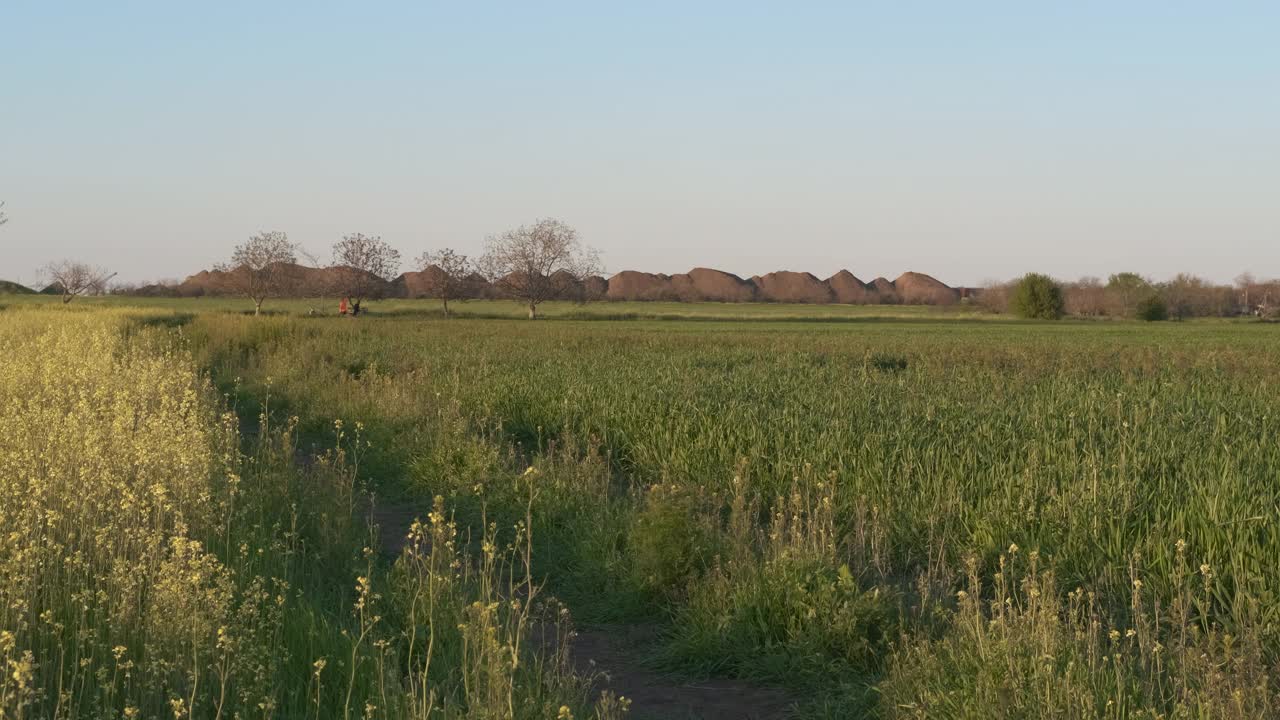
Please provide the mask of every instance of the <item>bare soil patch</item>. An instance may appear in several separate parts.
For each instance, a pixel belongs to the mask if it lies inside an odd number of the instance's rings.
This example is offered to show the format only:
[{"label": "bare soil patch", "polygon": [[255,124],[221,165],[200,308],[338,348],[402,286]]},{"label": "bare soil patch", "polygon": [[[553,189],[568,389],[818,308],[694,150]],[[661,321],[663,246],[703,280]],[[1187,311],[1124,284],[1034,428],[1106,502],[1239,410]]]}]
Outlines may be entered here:
[{"label": "bare soil patch", "polygon": [[580,674],[597,676],[597,690],[609,690],[632,701],[632,719],[637,720],[778,720],[789,717],[796,700],[780,689],[762,687],[735,680],[682,681],[649,668],[642,659],[658,640],[656,627],[642,625],[608,625],[579,630],[573,642],[571,660]]}]

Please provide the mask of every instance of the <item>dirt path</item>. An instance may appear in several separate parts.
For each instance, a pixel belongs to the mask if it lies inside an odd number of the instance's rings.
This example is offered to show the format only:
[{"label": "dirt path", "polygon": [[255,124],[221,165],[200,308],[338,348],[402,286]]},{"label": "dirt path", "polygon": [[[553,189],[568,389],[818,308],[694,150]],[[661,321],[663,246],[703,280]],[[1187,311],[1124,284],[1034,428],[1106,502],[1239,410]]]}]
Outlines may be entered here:
[{"label": "dirt path", "polygon": [[[571,652],[571,661],[581,674],[598,677],[597,687],[599,691],[609,690],[631,700],[631,720],[784,720],[796,700],[783,691],[731,680],[683,682],[648,668],[641,658],[659,642],[656,627],[640,625],[610,625],[578,629]],[[410,506],[383,504],[372,509],[372,521],[378,525],[380,550],[385,558],[394,559],[402,552],[410,525],[424,512]]]},{"label": "dirt path", "polygon": [[599,673],[598,690],[610,690],[632,701],[631,717],[635,720],[780,720],[787,717],[796,700],[783,691],[731,680],[716,680],[701,682],[683,682],[649,669],[639,660],[657,641],[656,629],[647,626],[615,625],[579,630],[573,644],[571,659],[576,668],[583,674]]}]

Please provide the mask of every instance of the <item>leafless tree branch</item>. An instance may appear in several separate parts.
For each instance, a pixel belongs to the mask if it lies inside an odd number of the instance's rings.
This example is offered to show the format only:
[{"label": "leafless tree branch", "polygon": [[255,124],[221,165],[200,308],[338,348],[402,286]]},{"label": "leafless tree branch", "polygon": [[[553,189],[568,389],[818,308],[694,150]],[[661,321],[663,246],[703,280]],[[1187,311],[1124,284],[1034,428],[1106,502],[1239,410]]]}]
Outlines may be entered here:
[{"label": "leafless tree branch", "polygon": [[463,297],[470,291],[474,266],[467,256],[459,253],[450,248],[444,248],[435,252],[425,252],[417,260],[418,269],[427,276],[429,296],[442,299],[445,317],[449,317],[449,301]]},{"label": "leafless tree branch", "polygon": [[399,251],[392,247],[378,236],[367,236],[357,233],[345,236],[333,248],[333,263],[337,272],[339,291],[357,301],[380,296],[398,272],[401,260]]},{"label": "leafless tree branch", "polygon": [[241,293],[255,302],[255,315],[260,313],[263,302],[269,297],[277,297],[287,294],[297,283],[297,246],[289,241],[286,233],[279,231],[258,233],[234,249],[230,265],[221,268],[227,275],[229,282]]},{"label": "leafless tree branch", "polygon": [[105,269],[77,261],[63,260],[46,265],[41,273],[48,278],[50,287],[58,289],[64,304],[68,303],[75,297],[86,294],[95,295],[105,294],[107,282],[117,273],[110,273]]},{"label": "leafless tree branch", "polygon": [[576,230],[559,220],[548,218],[488,238],[485,255],[481,262],[482,271],[499,292],[524,304],[528,309],[530,319],[536,318],[538,306],[548,300],[582,298],[581,287],[588,277],[601,272],[601,264],[597,252],[580,244]]}]

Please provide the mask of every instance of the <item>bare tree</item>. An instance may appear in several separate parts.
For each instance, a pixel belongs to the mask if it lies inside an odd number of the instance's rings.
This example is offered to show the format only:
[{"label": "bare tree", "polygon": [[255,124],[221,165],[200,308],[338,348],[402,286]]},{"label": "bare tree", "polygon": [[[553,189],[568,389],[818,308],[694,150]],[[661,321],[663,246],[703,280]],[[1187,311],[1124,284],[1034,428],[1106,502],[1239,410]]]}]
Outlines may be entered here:
[{"label": "bare tree", "polygon": [[333,246],[333,263],[337,272],[338,291],[358,302],[368,298],[374,298],[382,296],[387,286],[395,277],[398,272],[401,260],[399,251],[393,248],[378,236],[367,236],[358,233],[346,236]]},{"label": "bare tree", "polygon": [[1160,291],[1167,304],[1170,316],[1176,319],[1191,317],[1219,316],[1230,314],[1234,301],[1234,291],[1229,287],[1216,286],[1201,278],[1185,273],[1180,273],[1172,279],[1161,284]]},{"label": "bare tree", "polygon": [[998,314],[1003,314],[1009,312],[1009,302],[1011,291],[1011,283],[992,279],[987,279],[982,285],[975,297],[975,303],[985,311]]},{"label": "bare tree", "polygon": [[460,254],[450,248],[444,248],[438,251],[422,253],[417,262],[420,271],[428,276],[428,296],[442,299],[444,316],[449,317],[449,300],[465,297],[473,282],[471,275],[474,269],[473,264],[466,255]]},{"label": "bare tree", "polygon": [[1106,314],[1107,307],[1106,292],[1100,279],[1096,277],[1086,276],[1064,287],[1066,310],[1069,315],[1085,317],[1098,317]]},{"label": "bare tree", "polygon": [[1257,278],[1251,273],[1246,271],[1235,278],[1235,284],[1240,294],[1240,306],[1247,312],[1253,312],[1254,307],[1258,300],[1257,290],[1259,285]]},{"label": "bare tree", "polygon": [[221,268],[234,288],[254,302],[254,315],[260,314],[262,304],[269,297],[277,297],[288,293],[296,279],[297,246],[289,241],[286,232],[273,231],[258,233],[234,249],[230,264]]},{"label": "bare tree", "polygon": [[116,275],[102,268],[93,266],[86,263],[68,260],[63,260],[46,265],[41,273],[49,278],[49,288],[58,290],[64,304],[69,303],[74,297],[84,294],[105,294],[107,282]]},{"label": "bare tree", "polygon": [[545,301],[573,297],[586,278],[601,272],[599,258],[595,251],[579,244],[576,230],[559,220],[549,218],[488,238],[485,256],[481,263],[484,273],[500,293],[526,305],[530,319],[536,318],[538,306]]}]

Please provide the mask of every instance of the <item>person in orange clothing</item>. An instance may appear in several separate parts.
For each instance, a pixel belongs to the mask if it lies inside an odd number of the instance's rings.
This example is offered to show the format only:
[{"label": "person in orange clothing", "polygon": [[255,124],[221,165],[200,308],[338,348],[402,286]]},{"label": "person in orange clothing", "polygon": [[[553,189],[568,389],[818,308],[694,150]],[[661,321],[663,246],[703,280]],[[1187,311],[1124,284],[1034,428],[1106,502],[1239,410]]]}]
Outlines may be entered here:
[{"label": "person in orange clothing", "polygon": [[344,297],[340,302],[339,309],[339,314],[344,316],[348,314],[348,298]]}]

